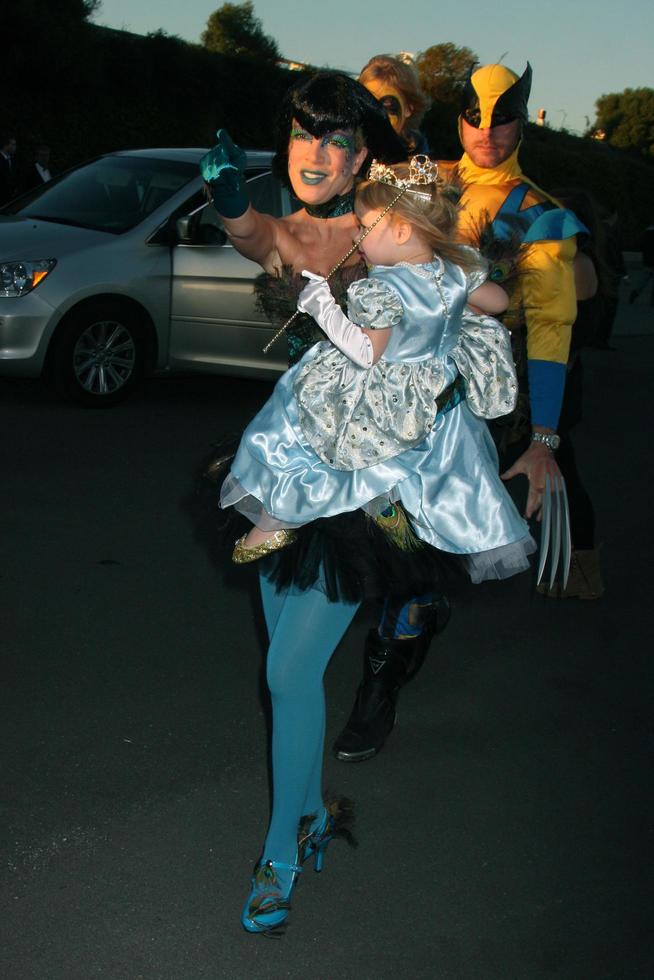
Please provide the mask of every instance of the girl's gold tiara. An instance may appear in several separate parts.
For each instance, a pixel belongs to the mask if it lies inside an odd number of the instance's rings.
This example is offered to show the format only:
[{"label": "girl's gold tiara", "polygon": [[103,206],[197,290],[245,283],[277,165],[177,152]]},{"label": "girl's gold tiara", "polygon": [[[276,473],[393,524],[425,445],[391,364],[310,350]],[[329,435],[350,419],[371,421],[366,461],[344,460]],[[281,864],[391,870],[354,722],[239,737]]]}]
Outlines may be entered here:
[{"label": "girl's gold tiara", "polygon": [[431,194],[416,188],[439,183],[438,172],[438,164],[433,161],[425,154],[417,154],[412,157],[409,163],[409,174],[407,179],[398,178],[392,168],[375,160],[371,164],[368,176],[369,180],[382,183],[402,191],[413,194],[427,201],[431,200]]}]

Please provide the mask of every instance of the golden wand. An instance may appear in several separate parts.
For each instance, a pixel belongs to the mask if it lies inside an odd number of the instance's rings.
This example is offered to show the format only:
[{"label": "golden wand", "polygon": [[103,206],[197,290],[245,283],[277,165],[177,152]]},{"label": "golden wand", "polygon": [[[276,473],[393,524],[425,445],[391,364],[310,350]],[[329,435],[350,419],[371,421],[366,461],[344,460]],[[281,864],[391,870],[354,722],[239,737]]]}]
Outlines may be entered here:
[{"label": "golden wand", "polygon": [[[367,236],[386,215],[397,202],[407,188],[402,188],[393,200],[378,216],[373,222],[361,235],[347,252],[330,271],[325,278],[327,282],[357,249],[361,243]],[[274,335],[263,349],[263,353],[267,353],[269,350],[299,314],[300,310],[296,310],[292,315]]]}]

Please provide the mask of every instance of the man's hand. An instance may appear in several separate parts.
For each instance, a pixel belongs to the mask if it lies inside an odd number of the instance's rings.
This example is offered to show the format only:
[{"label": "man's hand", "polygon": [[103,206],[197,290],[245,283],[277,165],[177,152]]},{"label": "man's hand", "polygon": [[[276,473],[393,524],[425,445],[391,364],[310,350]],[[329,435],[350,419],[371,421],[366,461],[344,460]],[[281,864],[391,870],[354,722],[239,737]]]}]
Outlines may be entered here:
[{"label": "man's hand", "polygon": [[557,463],[550,449],[542,443],[532,442],[528,448],[505,473],[501,474],[502,480],[508,480],[520,474],[526,475],[529,482],[529,489],[525,513],[526,519],[536,515],[537,519],[541,519],[542,500],[545,487],[546,476],[550,476],[550,486],[554,487],[557,482],[553,479],[557,476],[563,479]]}]

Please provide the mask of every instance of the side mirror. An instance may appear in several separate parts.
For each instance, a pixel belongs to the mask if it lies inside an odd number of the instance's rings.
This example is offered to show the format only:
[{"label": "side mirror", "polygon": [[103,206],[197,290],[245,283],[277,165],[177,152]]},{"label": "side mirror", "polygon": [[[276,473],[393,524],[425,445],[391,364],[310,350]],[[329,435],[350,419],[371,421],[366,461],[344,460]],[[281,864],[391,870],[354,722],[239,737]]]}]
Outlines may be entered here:
[{"label": "side mirror", "polygon": [[228,240],[227,235],[223,228],[210,224],[197,223],[193,215],[186,215],[177,219],[175,223],[176,240],[177,244],[224,246]]},{"label": "side mirror", "polygon": [[176,230],[177,242],[186,244],[191,243],[192,239],[191,226],[191,216],[182,216],[176,220],[175,226]]}]

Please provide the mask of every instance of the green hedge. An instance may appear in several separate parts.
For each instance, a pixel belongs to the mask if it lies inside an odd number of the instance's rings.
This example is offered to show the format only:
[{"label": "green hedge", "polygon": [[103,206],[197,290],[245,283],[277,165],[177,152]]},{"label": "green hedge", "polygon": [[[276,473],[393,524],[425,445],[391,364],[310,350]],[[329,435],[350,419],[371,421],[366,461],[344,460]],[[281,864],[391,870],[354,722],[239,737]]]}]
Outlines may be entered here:
[{"label": "green hedge", "polygon": [[[20,158],[28,159],[35,142],[50,144],[54,169],[61,170],[105,151],[154,146],[210,146],[219,125],[229,129],[234,139],[245,147],[271,148],[276,113],[285,89],[299,77],[296,73],[245,59],[232,59],[160,33],[145,37],[86,24],[63,23],[52,7],[50,21],[27,16],[29,6],[16,8],[19,21],[21,9],[26,23],[18,23],[0,61],[0,84],[5,95],[2,128],[12,130],[18,138]],[[526,173],[547,190],[559,186],[588,188],[601,204],[620,213],[626,248],[636,248],[642,229],[654,219],[654,167],[596,141],[529,125],[520,155]],[[432,106],[423,125],[434,156],[452,159],[460,153],[456,128],[456,111],[449,106]]]},{"label": "green hedge", "polygon": [[534,181],[548,191],[557,187],[583,188],[591,192],[596,201],[608,211],[617,211],[619,215],[624,248],[637,250],[642,230],[654,220],[654,166],[602,142],[532,125],[528,127],[521,156],[524,169]]},{"label": "green hedge", "polygon": [[60,170],[100,153],[120,149],[160,146],[211,146],[218,126],[228,127],[236,141],[253,149],[272,146],[275,115],[283,93],[298,74],[256,62],[209,53],[205,49],[159,33],[145,37],[83,24],[74,29],[66,44],[51,44],[42,35],[14,42],[12,58],[0,64],[3,89],[17,95],[5,101],[3,128],[15,131],[23,160],[40,140],[51,146],[54,167]]}]

